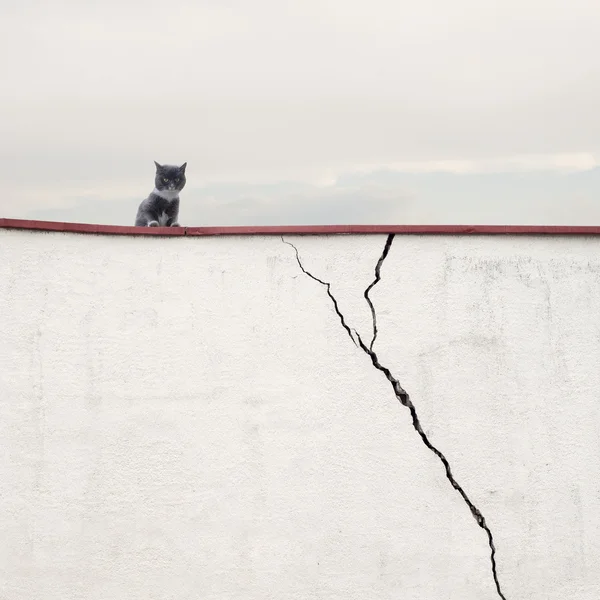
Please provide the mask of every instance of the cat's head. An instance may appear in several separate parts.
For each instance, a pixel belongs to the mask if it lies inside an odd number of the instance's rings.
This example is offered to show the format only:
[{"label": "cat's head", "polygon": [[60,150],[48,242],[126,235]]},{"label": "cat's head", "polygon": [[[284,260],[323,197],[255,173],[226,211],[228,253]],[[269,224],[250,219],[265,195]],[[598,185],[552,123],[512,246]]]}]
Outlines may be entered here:
[{"label": "cat's head", "polygon": [[185,171],[187,164],[187,162],[180,166],[162,165],[154,161],[156,166],[155,185],[156,189],[160,191],[174,191],[178,192],[182,190],[186,183]]}]

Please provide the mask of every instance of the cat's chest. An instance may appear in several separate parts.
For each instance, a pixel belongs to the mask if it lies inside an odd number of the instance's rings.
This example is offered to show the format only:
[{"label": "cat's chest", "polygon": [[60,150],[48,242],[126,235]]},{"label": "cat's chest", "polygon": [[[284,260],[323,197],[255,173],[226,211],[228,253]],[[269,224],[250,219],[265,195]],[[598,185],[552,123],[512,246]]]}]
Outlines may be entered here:
[{"label": "cat's chest", "polygon": [[168,220],[176,215],[178,204],[178,199],[168,200],[154,194],[153,194],[150,200],[151,212],[153,212],[157,221],[159,222],[159,225],[163,226],[167,225]]},{"label": "cat's chest", "polygon": [[167,212],[163,210],[158,216],[158,220],[159,226],[166,226],[170,217],[167,213]]}]

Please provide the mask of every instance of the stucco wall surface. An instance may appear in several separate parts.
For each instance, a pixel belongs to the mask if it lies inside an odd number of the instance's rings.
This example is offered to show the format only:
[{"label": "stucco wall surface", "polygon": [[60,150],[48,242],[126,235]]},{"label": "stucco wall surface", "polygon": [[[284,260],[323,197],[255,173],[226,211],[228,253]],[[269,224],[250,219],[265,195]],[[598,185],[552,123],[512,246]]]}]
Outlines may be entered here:
[{"label": "stucco wall surface", "polygon": [[[0,230],[0,600],[309,600],[495,600],[598,600],[600,589],[600,238],[577,236],[328,236],[120,237]],[[364,292],[374,280],[381,278],[369,291],[378,330],[373,346],[373,316]]]}]

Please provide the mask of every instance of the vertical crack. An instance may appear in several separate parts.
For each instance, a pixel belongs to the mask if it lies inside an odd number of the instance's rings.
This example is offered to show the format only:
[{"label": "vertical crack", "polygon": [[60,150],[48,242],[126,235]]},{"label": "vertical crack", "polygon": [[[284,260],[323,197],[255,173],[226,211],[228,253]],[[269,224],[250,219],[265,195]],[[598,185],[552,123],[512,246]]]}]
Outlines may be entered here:
[{"label": "vertical crack", "polygon": [[374,306],[369,296],[369,293],[374,286],[380,281],[381,277],[380,272],[382,265],[388,254],[394,238],[394,234],[390,234],[387,238],[383,252],[376,264],[375,271],[375,280],[365,289],[364,296],[371,310],[373,326],[373,335],[368,349],[372,350],[374,344],[377,336],[377,318]]},{"label": "vertical crack", "polygon": [[479,508],[473,503],[463,488],[457,481],[453,475],[449,461],[441,451],[431,443],[421,424],[417,411],[409,395],[404,389],[388,368],[381,364],[377,355],[372,348],[377,336],[376,313],[374,306],[369,296],[369,292],[381,280],[380,271],[392,245],[394,234],[389,234],[383,252],[376,265],[374,281],[365,289],[364,296],[371,310],[373,321],[373,336],[369,346],[366,345],[357,331],[350,328],[340,310],[336,299],[331,292],[331,284],[321,280],[306,270],[302,264],[298,250],[295,245],[287,241],[282,237],[282,241],[294,249],[298,265],[304,274],[324,286],[342,325],[355,345],[359,347],[370,359],[374,367],[383,374],[390,383],[396,397],[400,404],[408,409],[410,413],[413,427],[426,447],[439,459],[444,468],[446,477],[454,489],[458,492],[470,511],[478,526],[485,531],[490,551],[491,571],[498,596],[503,600],[507,600],[501,588],[497,572],[496,549],[492,532]]}]

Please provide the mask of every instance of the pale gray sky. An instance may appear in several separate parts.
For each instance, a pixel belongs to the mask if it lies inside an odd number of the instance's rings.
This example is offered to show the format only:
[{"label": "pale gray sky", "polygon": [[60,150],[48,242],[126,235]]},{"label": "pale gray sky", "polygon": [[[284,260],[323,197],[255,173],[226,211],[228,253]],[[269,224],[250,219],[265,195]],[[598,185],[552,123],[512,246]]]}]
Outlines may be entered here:
[{"label": "pale gray sky", "polygon": [[138,202],[153,188],[153,161],[188,164],[188,184],[182,195],[181,221],[184,225],[331,223],[473,222],[484,223],[600,223],[600,52],[600,3],[595,0],[501,0],[422,0],[413,3],[396,0],[214,0],[210,1],[92,0],[0,0],[0,151],[0,216],[132,224]]}]

